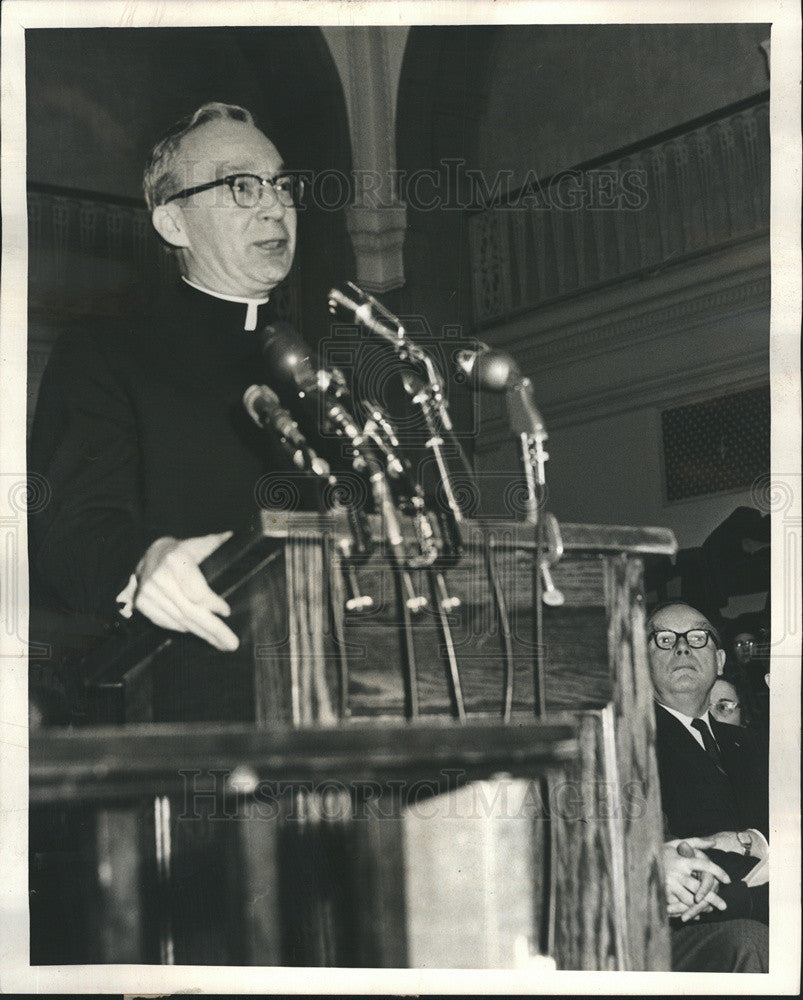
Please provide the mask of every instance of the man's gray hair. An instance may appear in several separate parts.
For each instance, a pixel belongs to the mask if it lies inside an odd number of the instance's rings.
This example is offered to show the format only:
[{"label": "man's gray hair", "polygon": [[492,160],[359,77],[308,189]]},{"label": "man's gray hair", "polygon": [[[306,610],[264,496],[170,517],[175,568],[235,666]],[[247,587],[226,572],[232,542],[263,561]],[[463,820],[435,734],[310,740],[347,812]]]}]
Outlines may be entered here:
[{"label": "man's gray hair", "polygon": [[210,102],[201,106],[192,114],[178,121],[153,148],[147,161],[143,177],[143,189],[146,202],[150,211],[181,189],[184,182],[173,168],[177,152],[184,137],[196,129],[209,122],[220,119],[228,119],[252,125],[256,124],[253,115],[246,109],[240,106],[221,102]]}]

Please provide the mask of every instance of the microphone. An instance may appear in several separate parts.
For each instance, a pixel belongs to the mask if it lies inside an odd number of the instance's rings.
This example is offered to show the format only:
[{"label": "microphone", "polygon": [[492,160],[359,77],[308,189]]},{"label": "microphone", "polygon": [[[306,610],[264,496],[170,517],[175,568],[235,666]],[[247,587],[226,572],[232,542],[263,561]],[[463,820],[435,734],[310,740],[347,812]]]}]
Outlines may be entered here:
[{"label": "microphone", "polygon": [[267,386],[254,384],[245,390],[242,401],[249,415],[256,425],[264,429],[272,427],[286,440],[297,447],[301,447],[306,444],[306,440],[288,411],[281,406],[277,395]]},{"label": "microphone", "polygon": [[288,321],[278,321],[262,328],[257,335],[260,345],[262,355],[271,376],[280,383],[305,392],[314,391],[317,387],[317,376],[311,360],[311,349]]},{"label": "microphone", "polygon": [[458,352],[456,360],[457,366],[469,379],[472,384],[479,388],[495,392],[504,391],[512,387],[521,376],[521,372],[516,362],[511,355],[491,348],[487,344],[481,343],[476,350],[465,349]]},{"label": "microphone", "polygon": [[491,348],[486,344],[480,343],[477,350],[466,349],[459,351],[456,360],[458,369],[466,375],[477,388],[494,392],[505,392],[511,428],[517,434],[531,434],[544,440],[547,436],[543,419],[535,403],[531,379],[523,376],[517,363],[511,355]]},{"label": "microphone", "polygon": [[274,429],[290,453],[292,461],[300,469],[307,469],[319,476],[329,478],[331,468],[308,445],[305,437],[287,410],[280,406],[278,395],[265,385],[252,385],[245,390],[242,401],[247,412],[255,424],[262,429]]},{"label": "microphone", "polygon": [[506,397],[508,412],[511,428],[515,434],[527,434],[542,442],[548,437],[542,415],[535,403],[531,379],[519,377],[512,385],[507,388]]},{"label": "microphone", "polygon": [[404,331],[401,327],[395,331],[383,323],[374,316],[371,302],[367,300],[360,304],[337,289],[333,288],[329,293],[329,303],[330,311],[334,312],[335,306],[339,305],[354,314],[356,320],[377,335],[389,342],[396,347],[407,342]]},{"label": "microphone", "polygon": [[346,438],[355,450],[358,462],[367,468],[377,461],[355,419],[338,400],[349,396],[341,372],[331,373],[322,369],[316,371],[311,361],[311,350],[294,328],[287,321],[279,321],[263,328],[259,333],[263,358],[272,374],[280,381],[295,391],[300,398],[317,398],[321,404],[324,420],[323,430]]},{"label": "microphone", "polygon": [[545,481],[544,465],[548,457],[543,447],[548,436],[543,418],[535,402],[532,383],[528,377],[523,376],[515,360],[508,354],[495,350],[480,342],[478,350],[463,349],[456,357],[457,366],[478,388],[494,392],[505,392],[510,427],[521,443],[531,509],[529,515],[534,522],[537,518],[536,484],[543,486]]}]

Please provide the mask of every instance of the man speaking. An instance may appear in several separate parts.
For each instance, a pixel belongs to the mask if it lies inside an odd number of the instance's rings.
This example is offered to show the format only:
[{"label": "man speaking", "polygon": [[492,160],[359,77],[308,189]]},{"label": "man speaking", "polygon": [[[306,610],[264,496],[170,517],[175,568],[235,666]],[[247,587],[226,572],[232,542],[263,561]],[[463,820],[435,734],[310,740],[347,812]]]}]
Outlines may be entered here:
[{"label": "man speaking", "polygon": [[264,379],[256,332],[269,320],[269,294],[291,269],[296,243],[298,179],[283,170],[281,155],[243,107],[211,102],[177,125],[153,148],[144,175],[144,193],[157,234],[176,254],[182,278],[179,287],[156,299],[143,314],[57,343],[43,379],[30,447],[31,469],[48,478],[53,500],[31,523],[31,566],[51,606],[111,618],[134,608],[161,627],[195,634],[219,650],[234,651],[239,641],[225,621],[231,610],[207,585],[197,565],[234,530],[247,524],[256,508],[259,477],[277,466],[266,458],[266,440],[241,406],[244,389]]}]

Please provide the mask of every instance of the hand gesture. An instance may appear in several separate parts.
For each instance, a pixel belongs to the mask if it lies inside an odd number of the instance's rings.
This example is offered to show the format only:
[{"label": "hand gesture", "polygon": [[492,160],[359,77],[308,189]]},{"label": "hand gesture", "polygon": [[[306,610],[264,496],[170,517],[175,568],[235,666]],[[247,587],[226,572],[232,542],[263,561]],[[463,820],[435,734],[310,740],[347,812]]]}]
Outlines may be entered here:
[{"label": "hand gesture", "polygon": [[211,535],[180,540],[170,537],[160,538],[151,544],[136,568],[137,587],[134,597],[134,607],[158,626],[177,631],[194,633],[221,651],[234,651],[239,645],[239,639],[218,616],[229,617],[231,607],[209,587],[199,567],[201,562],[231,536],[231,532]]}]

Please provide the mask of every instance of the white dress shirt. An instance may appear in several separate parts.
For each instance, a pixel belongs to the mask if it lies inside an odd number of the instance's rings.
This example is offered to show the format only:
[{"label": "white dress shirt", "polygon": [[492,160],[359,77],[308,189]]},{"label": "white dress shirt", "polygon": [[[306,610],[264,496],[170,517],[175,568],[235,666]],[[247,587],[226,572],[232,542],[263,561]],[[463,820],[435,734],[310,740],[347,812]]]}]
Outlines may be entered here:
[{"label": "white dress shirt", "polygon": [[701,716],[695,717],[690,717],[664,704],[659,702],[663,708],[679,720],[686,728],[695,739],[700,746],[705,750],[702,734],[691,725],[695,718],[699,718],[703,720],[711,732],[712,737],[715,743],[717,742],[711,727],[710,718],[708,708]]}]

